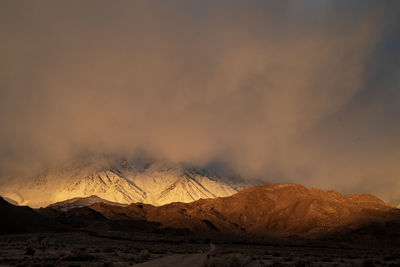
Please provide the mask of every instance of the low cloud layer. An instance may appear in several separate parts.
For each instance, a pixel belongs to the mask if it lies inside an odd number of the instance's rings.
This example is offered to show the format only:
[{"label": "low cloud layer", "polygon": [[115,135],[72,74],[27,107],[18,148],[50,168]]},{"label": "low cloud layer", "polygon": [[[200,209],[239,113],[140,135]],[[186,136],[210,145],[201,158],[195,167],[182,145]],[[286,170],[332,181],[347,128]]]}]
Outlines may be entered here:
[{"label": "low cloud layer", "polygon": [[32,172],[36,169],[74,156],[82,152],[129,154],[141,150],[157,157],[203,165],[216,161],[223,162],[245,177],[258,177],[270,182],[291,182],[344,192],[371,192],[389,201],[400,201],[400,74],[398,64],[400,57],[400,4],[395,1],[298,1],[267,3],[259,1],[3,1],[0,13],[0,172],[3,179]]}]

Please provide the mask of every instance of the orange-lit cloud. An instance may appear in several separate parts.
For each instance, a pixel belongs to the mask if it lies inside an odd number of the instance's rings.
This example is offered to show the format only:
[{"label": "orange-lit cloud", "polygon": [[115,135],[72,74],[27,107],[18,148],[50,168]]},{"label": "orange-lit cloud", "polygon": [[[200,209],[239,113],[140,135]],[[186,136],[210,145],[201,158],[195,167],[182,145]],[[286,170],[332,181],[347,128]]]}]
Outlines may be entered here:
[{"label": "orange-lit cloud", "polygon": [[271,5],[258,1],[200,1],[144,1],[120,1],[113,3],[106,1],[65,2],[57,1],[5,1],[0,12],[0,123],[0,168],[4,180],[23,169],[31,173],[34,168],[68,158],[82,151],[128,154],[140,149],[154,155],[172,160],[204,164],[217,160],[226,162],[244,176],[259,177],[272,182],[294,182],[312,186],[349,191],[363,191],[375,193],[387,200],[399,199],[400,147],[398,114],[400,103],[398,72],[394,63],[399,52],[399,4],[388,1],[351,1],[342,4],[317,1],[280,1]]}]

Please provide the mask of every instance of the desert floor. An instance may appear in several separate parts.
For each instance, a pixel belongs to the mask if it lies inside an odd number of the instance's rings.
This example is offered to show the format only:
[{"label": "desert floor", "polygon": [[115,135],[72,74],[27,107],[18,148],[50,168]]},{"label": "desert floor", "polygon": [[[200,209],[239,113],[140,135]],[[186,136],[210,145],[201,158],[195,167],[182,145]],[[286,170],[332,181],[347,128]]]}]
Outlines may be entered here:
[{"label": "desert floor", "polygon": [[305,246],[274,244],[260,245],[219,243],[211,244],[207,242],[185,241],[185,238],[170,238],[165,236],[153,234],[132,234],[107,232],[101,235],[85,232],[74,232],[70,233],[26,234],[0,236],[0,266],[135,266],[273,266],[379,266],[383,265],[392,266],[400,266],[400,249],[389,247],[354,247],[336,244],[320,246]]}]

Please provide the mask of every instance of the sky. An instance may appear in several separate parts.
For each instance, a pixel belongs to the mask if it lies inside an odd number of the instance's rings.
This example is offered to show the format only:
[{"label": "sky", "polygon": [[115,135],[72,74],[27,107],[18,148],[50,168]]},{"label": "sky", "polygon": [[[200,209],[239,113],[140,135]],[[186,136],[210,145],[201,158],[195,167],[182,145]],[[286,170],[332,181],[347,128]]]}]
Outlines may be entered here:
[{"label": "sky", "polygon": [[339,1],[311,0],[273,1],[151,1],[106,1],[102,0],[66,1],[21,1],[1,0],[0,16],[0,179],[4,181],[16,176],[32,177],[39,169],[87,152],[126,155],[142,151],[155,157],[203,166],[218,161],[244,177],[253,177],[276,183],[298,183],[311,187],[337,190],[343,193],[370,192],[390,202],[400,202],[400,1]]}]

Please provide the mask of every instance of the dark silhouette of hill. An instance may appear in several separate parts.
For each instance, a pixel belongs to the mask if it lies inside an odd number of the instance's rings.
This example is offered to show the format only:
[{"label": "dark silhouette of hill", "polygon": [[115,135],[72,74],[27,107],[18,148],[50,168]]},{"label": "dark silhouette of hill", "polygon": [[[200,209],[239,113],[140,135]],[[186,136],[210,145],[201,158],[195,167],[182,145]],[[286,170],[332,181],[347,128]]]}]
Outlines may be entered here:
[{"label": "dark silhouette of hill", "polygon": [[0,197],[0,234],[26,233],[35,232],[45,232],[60,231],[65,230],[65,227],[47,217],[41,215],[31,208],[26,206],[16,206],[11,204]]},{"label": "dark silhouette of hill", "polygon": [[[158,223],[146,221],[143,216],[126,216],[123,210],[119,217],[117,213],[113,213],[112,220],[107,219],[103,214],[93,209],[83,205],[83,203],[90,204],[93,199],[97,198],[100,201],[94,204],[94,206],[99,206],[106,205],[107,209],[103,211],[107,214],[106,210],[110,211],[114,210],[118,212],[119,208],[126,206],[122,204],[110,202],[103,202],[103,199],[92,196],[85,198],[76,198],[69,200],[56,203],[44,208],[37,209],[36,211],[42,215],[50,218],[66,226],[75,229],[103,231],[138,232],[150,233],[159,232],[166,233],[165,229],[160,231],[162,225]],[[81,206],[79,207],[70,208],[74,206]],[[180,231],[173,231],[174,234]],[[113,207],[110,210],[109,207]],[[76,202],[77,199],[79,203]]]}]

